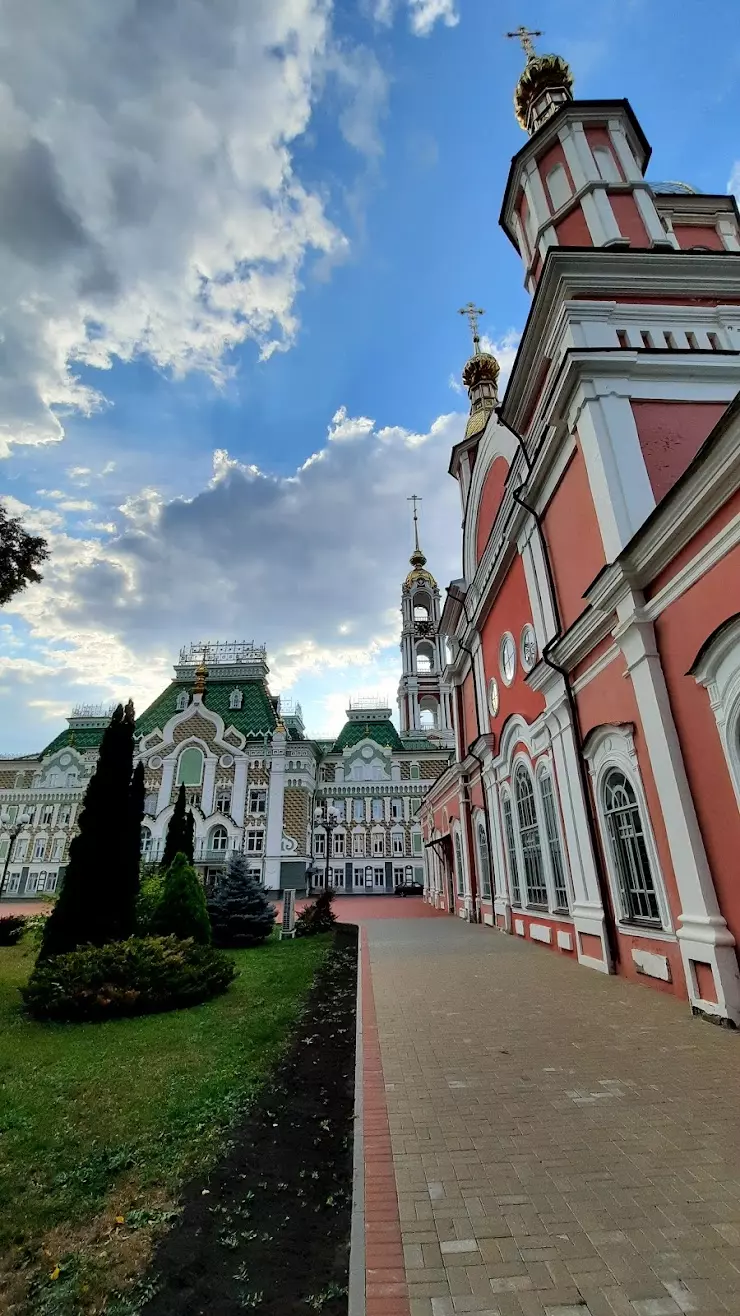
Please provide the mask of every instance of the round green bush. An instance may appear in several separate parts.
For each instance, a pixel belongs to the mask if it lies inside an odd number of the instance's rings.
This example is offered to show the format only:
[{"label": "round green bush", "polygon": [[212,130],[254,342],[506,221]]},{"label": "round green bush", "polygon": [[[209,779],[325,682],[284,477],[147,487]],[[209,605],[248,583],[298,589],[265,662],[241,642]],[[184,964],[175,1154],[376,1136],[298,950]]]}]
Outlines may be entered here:
[{"label": "round green bush", "polygon": [[170,937],[136,937],[98,947],[88,946],[38,962],[21,993],[29,1013],[37,1019],[67,1021],[98,1021],[110,1018],[161,1012],[197,1004],[225,991],[237,973],[234,966],[227,956],[211,947]]}]

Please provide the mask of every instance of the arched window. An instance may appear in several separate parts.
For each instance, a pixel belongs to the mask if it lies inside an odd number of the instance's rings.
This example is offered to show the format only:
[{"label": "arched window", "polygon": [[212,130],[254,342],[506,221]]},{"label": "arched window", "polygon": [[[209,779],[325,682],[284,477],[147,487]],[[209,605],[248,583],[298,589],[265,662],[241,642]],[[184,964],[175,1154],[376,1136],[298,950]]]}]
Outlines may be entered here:
[{"label": "arched window", "polygon": [[413,612],[415,621],[426,622],[429,620],[429,609],[422,601],[416,601]]},{"label": "arched window", "polygon": [[548,907],[548,897],[540,843],[540,839],[532,781],[527,769],[520,762],[515,773],[515,792],[519,830],[524,868],[524,879],[527,904]]},{"label": "arched window", "polygon": [[183,784],[187,786],[197,786],[201,784],[203,773],[204,756],[202,750],[195,746],[190,746],[182,752],[179,759],[176,785]]},{"label": "arched window", "polygon": [[183,690],[178,693],[176,701],[176,711],[184,711],[188,705],[188,691]]},{"label": "arched window", "polygon": [[226,851],[228,842],[228,834],[226,828],[218,826],[212,829],[210,836],[209,848],[214,851]]},{"label": "arched window", "polygon": [[459,831],[455,831],[454,835],[455,857],[455,864],[457,883],[457,894],[461,896],[464,895],[465,888],[463,856],[461,839]]},{"label": "arched window", "polygon": [[560,838],[552,780],[548,772],[543,772],[540,776],[539,781],[546,835],[551,867],[556,908],[565,910],[569,908],[568,890],[565,872],[565,863]]},{"label": "arched window", "polygon": [[157,801],[157,792],[150,792],[145,795],[144,810],[145,814],[152,816],[156,815]]},{"label": "arched window", "polygon": [[152,835],[151,830],[147,827],[142,827],[140,835],[140,849],[142,857],[146,860],[150,859],[152,847]]},{"label": "arched window", "polygon": [[622,181],[619,171],[611,151],[607,146],[596,146],[593,150],[594,159],[600,176],[604,181],[618,183]]},{"label": "arched window", "polygon": [[508,795],[502,795],[502,808],[508,865],[512,896],[512,905],[521,906],[521,886],[515,842],[511,801]]},{"label": "arched window", "polygon": [[410,780],[420,780],[420,766],[418,762],[412,762],[410,765]]},{"label": "arched window", "polygon": [[612,768],[607,772],[602,785],[602,802],[611,854],[623,909],[623,917],[629,920],[659,922],[661,917],[658,899],[647,848],[644,829],[634,788],[625,774],[619,768]]},{"label": "arched window", "polygon": [[238,710],[242,708],[243,698],[243,692],[238,688],[236,688],[231,691],[229,698],[229,710]]},{"label": "arched window", "polygon": [[480,863],[481,893],[483,899],[487,900],[491,899],[491,869],[489,849],[485,826],[480,820],[477,825],[477,832],[478,850]]},{"label": "arched window", "polygon": [[416,646],[416,671],[421,674],[431,673],[434,668],[434,653],[432,645],[428,643],[423,643]]},{"label": "arched window", "polygon": [[546,174],[546,183],[553,208],[556,211],[570,199],[572,193],[566,170],[562,164],[557,164]]}]

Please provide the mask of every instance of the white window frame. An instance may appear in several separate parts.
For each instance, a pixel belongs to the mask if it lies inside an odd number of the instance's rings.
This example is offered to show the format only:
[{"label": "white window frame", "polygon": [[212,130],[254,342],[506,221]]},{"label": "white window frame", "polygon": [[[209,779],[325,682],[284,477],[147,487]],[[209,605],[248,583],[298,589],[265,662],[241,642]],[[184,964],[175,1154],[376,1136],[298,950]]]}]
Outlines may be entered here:
[{"label": "white window frame", "polygon": [[571,200],[573,193],[566,168],[561,162],[556,162],[548,172],[545,178],[546,187],[553,213],[557,212]]},{"label": "white window frame", "polygon": [[322,830],[314,832],[313,842],[314,844],[313,852],[315,857],[326,857],[326,832]]},{"label": "white window frame", "polygon": [[[213,827],[210,832],[208,838],[207,849],[212,852],[226,853],[229,847],[229,841],[228,830],[220,824]],[[223,833],[223,838],[224,844],[214,844],[217,833]]]},{"label": "white window frame", "polygon": [[[523,908],[543,912],[550,912],[553,906],[553,900],[550,888],[548,866],[545,852],[546,846],[543,842],[543,832],[540,801],[534,776],[534,766],[528,758],[522,755],[517,755],[512,764],[511,775],[511,795],[513,810],[514,831],[519,863],[519,872],[522,888]],[[527,884],[527,871],[522,840],[516,784],[516,780],[522,769],[528,778],[534,807],[539,853],[546,899],[544,903],[531,901]]]},{"label": "white window frame", "polygon": [[[628,724],[600,726],[588,736],[584,750],[593,786],[597,817],[612,899],[619,926],[631,930],[640,929],[639,935],[660,934],[672,931],[668,899],[640,771],[632,727]],[[612,847],[604,813],[602,788],[607,775],[614,767],[622,772],[629,782],[635,794],[660,915],[658,922],[631,919],[626,915],[619,877],[615,869]]]},{"label": "white window frame", "polygon": [[230,787],[219,787],[216,792],[215,807],[215,811],[225,816],[229,816],[231,809],[232,793]]},{"label": "white window frame", "polygon": [[423,855],[423,839],[420,831],[414,831],[411,833],[412,845],[412,855]]},{"label": "white window frame", "polygon": [[53,841],[51,855],[51,860],[61,860],[64,854],[65,838],[63,837],[55,837]]},{"label": "white window frame", "polygon": [[420,769],[420,764],[417,762],[411,762],[410,767],[409,780],[421,780]]},{"label": "white window frame", "polygon": [[45,858],[48,839],[46,836],[36,837],[34,842],[32,862],[37,862],[41,861]]},{"label": "white window frame", "polygon": [[267,789],[263,787],[251,787],[249,793],[249,804],[248,811],[250,815],[264,815],[267,810]]},{"label": "white window frame", "polygon": [[706,689],[735,794],[737,805],[740,810],[740,614],[730,622],[725,624],[706,645],[690,671],[697,683]]},{"label": "white window frame", "polygon": [[[481,900],[489,904],[493,898],[493,866],[484,813],[479,810],[474,813],[473,821],[480,879],[480,892]],[[487,870],[488,874],[488,892],[484,892],[484,874]],[[485,855],[482,849],[481,841],[485,848]]]},{"label": "white window frame", "polygon": [[245,852],[248,854],[262,854],[264,851],[264,829],[253,828],[255,829],[247,829],[246,836]]},{"label": "white window frame", "polygon": [[404,856],[406,852],[405,845],[405,836],[403,832],[392,832],[392,856]]},{"label": "white window frame", "polygon": [[230,692],[229,701],[229,711],[239,710],[242,708],[243,700],[243,693],[239,688],[235,688]]},{"label": "white window frame", "polygon": [[58,824],[60,826],[70,826],[72,815],[72,806],[61,806],[59,811]]},{"label": "white window frame", "polygon": [[517,845],[517,836],[518,830],[515,811],[516,806],[512,790],[507,786],[501,788],[502,835],[505,858],[505,866],[510,900],[513,908],[522,910],[525,906],[522,901],[523,879]]},{"label": "white window frame", "polygon": [[188,706],[188,695],[187,691],[180,691],[177,696],[176,701],[176,712],[185,711]]},{"label": "white window frame", "polygon": [[344,858],[346,851],[346,839],[344,831],[338,830],[333,833],[332,853],[332,857],[339,858]]},{"label": "white window frame", "polygon": [[53,822],[54,809],[54,805],[45,805],[42,809],[41,825],[46,826],[52,826]]},{"label": "white window frame", "polygon": [[463,898],[468,888],[466,879],[465,854],[460,827],[456,823],[453,827],[453,848],[456,892],[457,896]]},{"label": "white window frame", "polygon": [[385,856],[386,850],[386,841],[384,832],[374,832],[372,836],[372,856],[378,857]]},{"label": "white window frame", "polygon": [[352,855],[355,857],[365,857],[365,835],[364,831],[354,831],[352,834]]},{"label": "white window frame", "polygon": [[[559,794],[555,773],[554,762],[548,756],[536,764],[536,794],[538,802],[538,817],[546,871],[550,909],[554,914],[569,914],[573,904],[573,891],[567,852],[563,832]],[[565,905],[558,899],[555,875],[552,857],[551,840],[548,829],[542,782],[545,778],[549,781],[554,814],[555,840],[557,844],[562,868],[566,901]]]},{"label": "white window frame", "polygon": [[365,820],[365,803],[363,798],[354,798],[352,811],[353,815],[353,821],[356,823],[363,823]]},{"label": "white window frame", "polygon": [[390,808],[391,821],[399,821],[403,820],[403,799],[401,798],[395,797],[391,799]]}]

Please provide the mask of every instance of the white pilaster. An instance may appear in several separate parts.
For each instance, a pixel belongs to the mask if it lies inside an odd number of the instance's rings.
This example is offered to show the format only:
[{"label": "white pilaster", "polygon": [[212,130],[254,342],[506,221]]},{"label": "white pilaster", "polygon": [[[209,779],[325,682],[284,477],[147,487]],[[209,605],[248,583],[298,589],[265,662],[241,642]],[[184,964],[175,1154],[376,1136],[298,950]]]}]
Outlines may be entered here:
[{"label": "white pilaster", "polygon": [[597,187],[592,191],[584,194],[581,200],[582,209],[594,246],[600,247],[617,240],[622,236],[604,187]]},{"label": "white pilaster", "polygon": [[175,770],[178,755],[174,754],[164,759],[157,802],[157,814],[169,806],[170,802]]},{"label": "white pilaster", "polygon": [[[663,817],[681,908],[677,933],[691,1004],[703,1012],[728,1018],[740,1024],[740,973],[734,939],[720,910],[691,793],[652,624],[642,618],[631,599],[618,611],[626,613],[615,634],[626,659],[638,706],[646,746]],[[718,1000],[710,1003],[698,997],[696,978],[690,961],[711,964]]]},{"label": "white pilaster", "polygon": [[235,764],[233,784],[232,788],[231,815],[236,823],[242,827],[244,823],[248,769],[248,760],[244,758],[238,758]]},{"label": "white pilaster", "polygon": [[636,187],[633,193],[636,203],[651,242],[665,245],[670,241],[657,212],[653,198],[646,188]]},{"label": "white pilaster", "polygon": [[209,755],[205,761],[204,771],[201,792],[201,810],[207,818],[213,811],[214,807],[215,777],[217,761],[215,757]]},{"label": "white pilaster", "polygon": [[277,891],[280,887],[280,875],[282,848],[285,778],[285,753],[287,737],[285,733],[276,731],[273,735],[270,781],[268,793],[265,846],[264,884],[266,888]]},{"label": "white pilaster", "polygon": [[618,119],[608,120],[608,129],[611,142],[622,167],[627,183],[638,183],[643,180],[643,176],[639,168],[635,157],[627,138],[623,123]]},{"label": "white pilaster", "polygon": [[570,415],[580,409],[575,426],[580,440],[607,562],[614,560],[644,522],[655,506],[655,497],[651,487],[625,382],[623,394],[619,395],[614,391],[598,397],[595,385],[584,381]]}]

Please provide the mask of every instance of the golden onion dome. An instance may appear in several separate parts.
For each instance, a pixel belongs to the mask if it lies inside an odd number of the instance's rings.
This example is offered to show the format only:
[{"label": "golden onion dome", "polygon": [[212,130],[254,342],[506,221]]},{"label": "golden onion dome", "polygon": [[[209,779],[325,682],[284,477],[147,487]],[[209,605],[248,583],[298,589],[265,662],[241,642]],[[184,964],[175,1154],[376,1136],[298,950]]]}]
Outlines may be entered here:
[{"label": "golden onion dome", "polygon": [[543,54],[530,57],[516,87],[514,95],[514,104],[516,117],[521,127],[526,131],[531,131],[530,118],[532,107],[539,98],[549,90],[562,89],[571,98],[574,80],[570,67],[564,58],[556,54]]},{"label": "golden onion dome", "polygon": [[412,569],[408,574],[404,583],[404,589],[411,589],[416,584],[423,583],[436,589],[436,581],[429,571],[425,569],[427,559],[420,548],[416,548],[410,558]]},{"label": "golden onion dome", "polygon": [[465,387],[469,389],[485,380],[490,382],[495,386],[498,380],[500,369],[499,363],[492,354],[485,352],[476,352],[466,363],[462,372],[462,381]]}]

